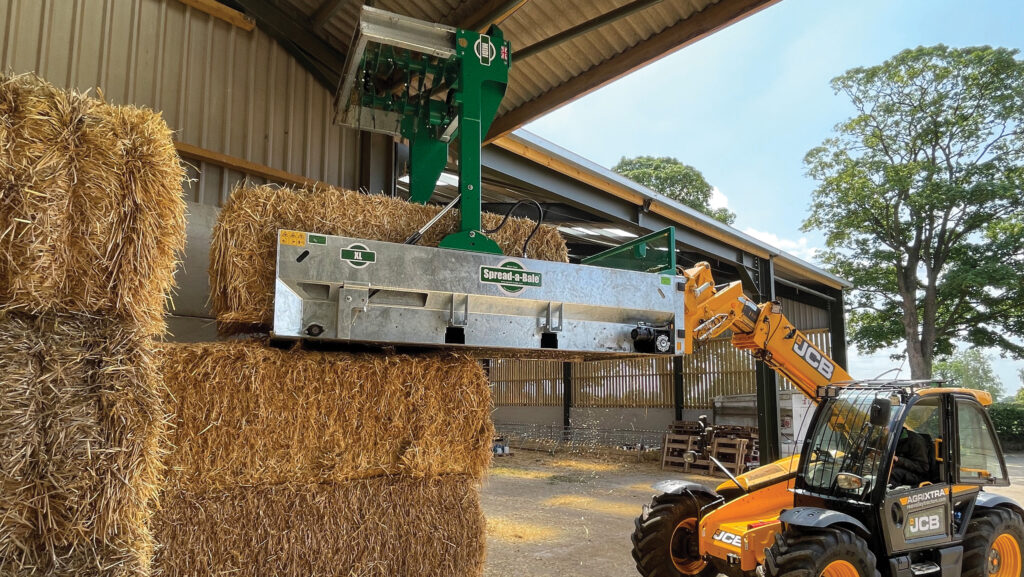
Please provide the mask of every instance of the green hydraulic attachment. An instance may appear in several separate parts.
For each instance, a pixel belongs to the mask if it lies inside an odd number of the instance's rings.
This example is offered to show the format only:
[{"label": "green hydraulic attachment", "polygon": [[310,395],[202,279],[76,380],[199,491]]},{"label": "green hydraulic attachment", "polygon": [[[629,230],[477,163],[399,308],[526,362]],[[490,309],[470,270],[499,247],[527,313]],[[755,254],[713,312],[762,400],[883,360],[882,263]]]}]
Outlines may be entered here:
[{"label": "green hydraulic attachment", "polygon": [[400,136],[408,140],[410,149],[410,192],[412,201],[424,204],[432,197],[436,184],[448,161],[448,147],[452,140],[459,140],[458,160],[461,223],[460,230],[443,238],[440,247],[488,253],[501,254],[499,246],[482,232],[481,211],[481,151],[483,139],[495,117],[507,87],[511,50],[500,29],[493,26],[485,34],[427,22],[363,6],[355,36],[349,50],[344,72],[335,103],[338,122],[363,130]]},{"label": "green hydraulic attachment", "polygon": [[675,231],[674,227],[669,227],[660,231],[643,236],[619,246],[582,259],[580,263],[610,268],[655,273],[676,274],[676,254]]}]

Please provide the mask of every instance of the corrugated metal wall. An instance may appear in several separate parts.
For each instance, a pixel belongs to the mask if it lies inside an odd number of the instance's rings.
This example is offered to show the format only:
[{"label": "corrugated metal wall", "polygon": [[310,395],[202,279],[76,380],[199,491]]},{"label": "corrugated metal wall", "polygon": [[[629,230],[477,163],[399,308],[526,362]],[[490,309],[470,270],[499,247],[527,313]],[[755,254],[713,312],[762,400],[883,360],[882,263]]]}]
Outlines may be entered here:
[{"label": "corrugated metal wall", "polygon": [[[57,85],[85,90],[99,86],[109,102],[145,105],[161,111],[182,142],[329,183],[355,188],[359,164],[357,131],[332,125],[331,95],[282,48],[258,29],[247,32],[174,0],[0,0],[0,67],[17,73],[34,71]],[[193,173],[196,181],[188,192],[194,202],[219,206],[226,198],[231,186],[242,174],[204,161]]]},{"label": "corrugated metal wall", "polygon": [[828,330],[830,327],[829,311],[825,309],[786,298],[778,298],[782,305],[783,314],[801,331],[811,331],[820,329]]},{"label": "corrugated metal wall", "polygon": [[[161,111],[181,142],[271,168],[349,188],[357,188],[360,176],[360,140],[358,131],[332,125],[331,95],[282,48],[261,30],[245,31],[174,0],[0,0],[0,68],[14,73],[35,72],[58,86],[101,92],[109,102],[147,106]],[[210,233],[218,211],[236,182],[247,177],[258,184],[265,181],[215,163],[187,159],[192,179],[184,192],[189,200],[188,244],[181,269],[177,273],[178,292],[170,305],[169,328],[175,340],[209,340],[215,337],[208,301],[209,286],[207,273]],[[373,157],[371,172],[392,170]]]}]

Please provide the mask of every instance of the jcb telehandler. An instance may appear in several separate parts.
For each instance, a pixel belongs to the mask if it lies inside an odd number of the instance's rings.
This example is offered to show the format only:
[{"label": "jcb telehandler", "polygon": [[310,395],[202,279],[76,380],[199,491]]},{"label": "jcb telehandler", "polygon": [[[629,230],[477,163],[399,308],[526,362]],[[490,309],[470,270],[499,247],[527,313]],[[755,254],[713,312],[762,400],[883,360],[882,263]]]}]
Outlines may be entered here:
[{"label": "jcb telehandler", "polygon": [[[984,491],[984,487],[1009,485],[1002,451],[986,409],[993,401],[987,392],[936,386],[934,382],[855,381],[799,333],[772,303],[756,305],[741,295],[738,283],[714,287],[706,265],[685,271],[691,287],[704,289],[687,301],[687,326],[697,340],[732,330],[732,344],[749,351],[792,380],[798,388],[818,402],[800,455],[772,463],[736,477],[721,467],[730,478],[713,490],[688,481],[666,481],[654,486],[660,493],[635,521],[633,556],[643,577],[783,576],[788,577],[957,577],[1024,577],[1021,546],[1024,541],[1024,510],[1012,499]],[[714,432],[706,425],[697,450],[706,452]],[[916,462],[904,447],[916,445],[920,448]]]}]

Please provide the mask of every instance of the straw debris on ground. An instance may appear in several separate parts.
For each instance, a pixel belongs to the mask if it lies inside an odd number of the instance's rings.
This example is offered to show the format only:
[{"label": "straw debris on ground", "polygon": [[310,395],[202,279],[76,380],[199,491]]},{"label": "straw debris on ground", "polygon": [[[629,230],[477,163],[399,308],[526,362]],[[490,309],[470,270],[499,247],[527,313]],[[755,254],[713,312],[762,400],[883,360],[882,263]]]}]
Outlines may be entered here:
[{"label": "straw debris on ground", "polygon": [[276,485],[286,483],[327,483],[383,475],[398,475],[419,477],[458,474],[480,477],[490,463],[493,432],[489,383],[477,361],[455,354],[398,355],[335,353],[275,349],[259,341],[168,345],[162,356],[168,411],[173,413],[168,485],[180,489],[211,491],[242,485]]},{"label": "straw debris on ground", "polygon": [[[267,186],[250,186],[235,189],[218,218],[212,237],[210,267],[211,305],[222,334],[264,331],[272,324],[277,235],[279,228],[400,243],[426,223],[442,209],[438,206],[422,206],[399,199],[326,187],[300,190]],[[527,257],[568,263],[568,251],[564,240],[554,227],[542,226],[530,242]],[[501,247],[505,254],[521,256],[524,243],[536,224],[532,219],[510,218],[504,228],[491,236]],[[440,220],[420,241],[421,245],[436,246],[444,236],[458,229],[459,211],[452,211]],[[485,229],[495,228],[502,216],[485,213],[482,220]]]},{"label": "straw debris on ground", "polygon": [[153,567],[167,577],[191,577],[215,575],[297,577],[382,577],[405,576],[430,577],[468,577],[481,575],[485,549],[484,520],[474,480],[462,475],[419,479],[404,477],[379,477],[342,483],[253,487],[236,487],[200,493],[165,492],[155,524],[155,532],[160,545]]},{"label": "straw debris on ground", "polygon": [[173,268],[186,240],[182,183],[185,173],[172,142],[172,133],[159,114],[148,109],[110,105],[78,92],[60,90],[31,74],[0,75],[0,308],[28,312],[103,314],[129,320],[151,334],[163,332],[164,301],[173,284]]},{"label": "straw debris on ground", "polygon": [[159,377],[150,339],[114,321],[70,315],[31,315],[9,312],[0,314],[0,569],[0,575],[147,575],[152,546],[148,523],[160,481],[160,450],[165,421],[159,393]]}]

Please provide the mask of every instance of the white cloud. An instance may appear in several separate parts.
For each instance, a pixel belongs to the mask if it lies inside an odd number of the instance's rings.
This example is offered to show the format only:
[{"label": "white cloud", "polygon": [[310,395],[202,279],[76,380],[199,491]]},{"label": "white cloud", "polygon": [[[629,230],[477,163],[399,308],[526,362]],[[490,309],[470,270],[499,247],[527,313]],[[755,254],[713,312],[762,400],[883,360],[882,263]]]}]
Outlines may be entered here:
[{"label": "white cloud", "polygon": [[722,193],[718,187],[712,187],[711,197],[709,201],[709,206],[713,209],[724,208],[728,208],[729,203],[728,198],[724,193]]},{"label": "white cloud", "polygon": [[796,240],[781,237],[775,233],[760,231],[750,227],[746,227],[743,232],[774,247],[807,261],[814,261],[816,254],[820,251],[819,247],[811,246],[807,238],[803,236]]}]

